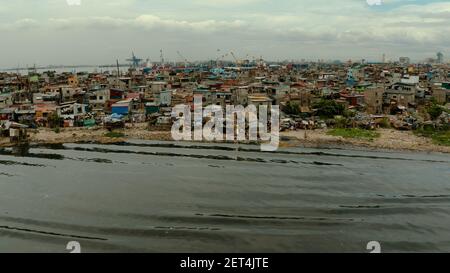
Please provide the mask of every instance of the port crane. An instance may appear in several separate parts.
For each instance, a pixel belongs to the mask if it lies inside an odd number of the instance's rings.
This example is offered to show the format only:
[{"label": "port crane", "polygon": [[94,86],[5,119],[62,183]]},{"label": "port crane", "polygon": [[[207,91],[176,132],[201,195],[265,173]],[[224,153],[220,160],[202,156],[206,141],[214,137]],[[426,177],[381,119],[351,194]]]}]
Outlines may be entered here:
[{"label": "port crane", "polygon": [[136,57],[133,51],[132,53],[132,57],[126,61],[131,62],[133,67],[139,67],[139,66],[142,61],[142,59]]},{"label": "port crane", "polygon": [[258,66],[263,66],[264,62],[264,60],[262,56],[258,57],[255,56],[250,54],[247,54],[246,58],[248,58],[250,60],[251,57],[252,62],[256,64]]},{"label": "port crane", "polygon": [[[216,63],[216,67],[220,67],[222,64],[223,66],[224,60],[228,55],[229,57],[229,53],[227,53],[221,56],[218,56],[215,63]],[[219,59],[222,62],[220,63],[219,64]]]},{"label": "port crane", "polygon": [[[239,70],[240,69],[244,66],[249,64],[250,62],[250,60],[246,59],[238,59],[234,53],[235,52],[230,52],[230,53],[234,59],[236,64],[236,66]],[[246,58],[251,57],[248,53],[246,57]],[[255,57],[254,59],[256,59]]]},{"label": "port crane", "polygon": [[181,58],[184,63],[186,69],[188,67],[189,61],[179,52],[181,51],[177,51],[178,56]]},{"label": "port crane", "polygon": [[236,67],[239,67],[241,65],[242,61],[237,58],[233,51],[230,52],[230,53],[235,61],[236,63]]}]

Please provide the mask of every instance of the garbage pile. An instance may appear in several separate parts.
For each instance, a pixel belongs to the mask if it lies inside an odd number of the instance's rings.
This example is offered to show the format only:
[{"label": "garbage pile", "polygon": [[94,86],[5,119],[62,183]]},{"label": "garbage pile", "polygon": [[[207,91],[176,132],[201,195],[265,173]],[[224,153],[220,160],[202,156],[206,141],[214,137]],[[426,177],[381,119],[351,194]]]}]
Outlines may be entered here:
[{"label": "garbage pile", "polygon": [[404,130],[402,131],[411,130],[415,130],[419,128],[424,124],[423,120],[411,115],[398,115],[396,116],[391,116],[390,119],[391,126],[398,130]]},{"label": "garbage pile", "polygon": [[310,119],[306,119],[298,118],[294,119],[290,118],[286,118],[281,120],[280,125],[280,130],[282,131],[293,130],[297,130],[299,129],[304,130],[321,129],[325,129],[328,127],[327,126],[326,122],[321,120],[317,121]]}]

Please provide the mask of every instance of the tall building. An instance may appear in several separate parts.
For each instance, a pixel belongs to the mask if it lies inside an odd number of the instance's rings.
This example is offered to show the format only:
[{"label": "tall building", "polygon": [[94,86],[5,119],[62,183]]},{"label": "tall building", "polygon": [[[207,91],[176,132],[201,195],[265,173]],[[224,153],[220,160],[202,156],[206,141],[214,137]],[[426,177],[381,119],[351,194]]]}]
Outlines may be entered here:
[{"label": "tall building", "polygon": [[367,113],[370,114],[382,114],[383,110],[383,100],[384,88],[382,87],[368,87],[364,92],[364,100],[367,107]]},{"label": "tall building", "polygon": [[441,64],[444,63],[444,57],[443,53],[439,52],[437,54],[437,63]]},{"label": "tall building", "polygon": [[354,75],[354,73],[353,69],[349,68],[347,72],[347,78],[346,82],[347,86],[352,87],[356,84],[357,81]]},{"label": "tall building", "polygon": [[410,64],[410,58],[408,57],[400,57],[399,60],[400,63],[406,65]]}]

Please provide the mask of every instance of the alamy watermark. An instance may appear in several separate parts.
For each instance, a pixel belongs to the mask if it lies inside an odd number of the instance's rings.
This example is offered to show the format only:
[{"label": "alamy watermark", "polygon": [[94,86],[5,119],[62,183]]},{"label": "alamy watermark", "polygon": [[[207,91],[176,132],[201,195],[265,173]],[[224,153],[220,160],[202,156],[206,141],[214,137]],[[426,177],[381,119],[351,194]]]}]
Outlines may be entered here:
[{"label": "alamy watermark", "polygon": [[81,244],[77,241],[70,241],[72,242],[68,242],[66,246],[66,250],[72,251],[69,253],[77,253],[77,254],[81,253]]},{"label": "alamy watermark", "polygon": [[72,6],[80,6],[81,4],[81,0],[66,0],[67,4],[67,5]]},{"label": "alamy watermark", "polygon": [[370,6],[379,6],[383,5],[383,1],[385,0],[366,0],[367,4]]},{"label": "alamy watermark", "polygon": [[80,6],[81,4],[81,0],[66,0],[67,4],[70,6]]},{"label": "alamy watermark", "polygon": [[278,149],[279,145],[280,119],[280,111],[278,105],[261,105],[258,107],[251,105],[245,107],[241,105],[226,105],[225,110],[220,106],[216,105],[211,105],[203,107],[202,97],[194,96],[194,110],[192,115],[190,105],[181,104],[174,107],[172,111],[172,118],[176,118],[171,130],[172,138],[176,141],[234,141],[256,141],[261,142],[261,151],[274,151]]},{"label": "alamy watermark", "polygon": [[[71,254],[72,253],[78,254],[82,252],[81,249],[81,244],[77,241],[70,241],[72,242],[68,242],[66,246],[66,250],[69,250]],[[370,253],[374,253],[378,254],[382,252],[381,250],[381,246],[380,242],[376,241],[371,241],[367,243],[366,249],[370,251]]]},{"label": "alamy watermark", "polygon": [[376,241],[372,241],[367,244],[366,249],[370,251],[370,253],[374,253],[378,254],[381,253],[381,246],[380,242]]}]

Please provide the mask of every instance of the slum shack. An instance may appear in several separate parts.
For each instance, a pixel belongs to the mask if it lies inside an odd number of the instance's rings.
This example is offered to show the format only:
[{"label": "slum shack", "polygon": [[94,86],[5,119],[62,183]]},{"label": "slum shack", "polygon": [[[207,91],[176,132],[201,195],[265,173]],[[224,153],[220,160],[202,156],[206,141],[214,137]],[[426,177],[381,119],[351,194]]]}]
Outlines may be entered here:
[{"label": "slum shack", "polygon": [[104,121],[104,125],[107,130],[111,132],[112,131],[116,129],[124,129],[125,127],[125,121],[123,120],[123,116],[118,114],[112,114],[111,116],[105,117]]},{"label": "slum shack", "polygon": [[18,144],[23,144],[28,142],[28,131],[27,133],[28,126],[19,123],[7,121],[1,125],[1,133],[3,137],[9,137],[11,143]]},{"label": "slum shack", "polygon": [[152,114],[159,113],[160,109],[160,107],[155,103],[146,103],[145,107],[146,113],[147,116],[151,116]]},{"label": "slum shack", "polygon": [[172,115],[170,107],[164,107],[159,109],[161,113],[153,113],[149,115],[147,115],[148,126],[148,130],[153,131],[170,131],[172,127],[173,121]]}]

